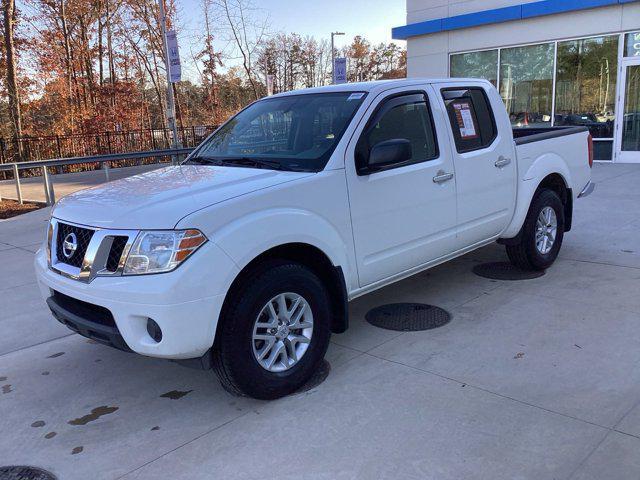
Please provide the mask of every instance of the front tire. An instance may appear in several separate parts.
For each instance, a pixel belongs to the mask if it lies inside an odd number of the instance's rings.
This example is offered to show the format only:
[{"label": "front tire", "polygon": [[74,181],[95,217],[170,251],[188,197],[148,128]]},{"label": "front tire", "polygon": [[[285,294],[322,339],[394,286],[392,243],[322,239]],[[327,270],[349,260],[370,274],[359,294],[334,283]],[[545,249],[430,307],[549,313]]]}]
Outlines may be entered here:
[{"label": "front tire", "polygon": [[524,270],[544,270],[550,267],[555,261],[558,255],[563,241],[565,220],[564,215],[564,207],[558,195],[552,190],[544,189],[539,191],[533,199],[523,226],[519,244],[505,246],[507,254],[512,264]]},{"label": "front tire", "polygon": [[275,399],[292,393],[302,387],[319,367],[328,347],[330,335],[330,300],[326,287],[314,272],[305,266],[297,263],[281,262],[259,270],[231,296],[221,318],[213,353],[213,367],[223,386],[231,392],[266,400]]}]

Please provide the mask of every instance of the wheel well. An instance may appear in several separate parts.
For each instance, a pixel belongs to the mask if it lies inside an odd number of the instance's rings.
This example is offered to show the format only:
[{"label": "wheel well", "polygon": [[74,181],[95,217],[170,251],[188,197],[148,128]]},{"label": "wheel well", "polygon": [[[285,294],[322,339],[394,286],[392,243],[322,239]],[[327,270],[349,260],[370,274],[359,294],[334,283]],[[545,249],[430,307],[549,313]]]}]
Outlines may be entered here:
[{"label": "wheel well", "polygon": [[343,272],[341,267],[335,267],[329,258],[319,249],[311,245],[302,243],[290,243],[271,248],[255,258],[241,270],[233,282],[226,296],[222,311],[223,314],[227,307],[227,303],[242,286],[247,279],[263,269],[267,269],[275,263],[283,261],[292,261],[307,266],[326,284],[331,300],[332,319],[330,328],[333,333],[343,333],[348,327],[348,296]]},{"label": "wheel well", "polygon": [[572,226],[573,206],[573,198],[571,189],[566,184],[565,180],[560,174],[554,173],[544,178],[538,187],[538,190],[545,189],[549,189],[557,193],[564,206],[565,222],[565,232],[570,231]]}]

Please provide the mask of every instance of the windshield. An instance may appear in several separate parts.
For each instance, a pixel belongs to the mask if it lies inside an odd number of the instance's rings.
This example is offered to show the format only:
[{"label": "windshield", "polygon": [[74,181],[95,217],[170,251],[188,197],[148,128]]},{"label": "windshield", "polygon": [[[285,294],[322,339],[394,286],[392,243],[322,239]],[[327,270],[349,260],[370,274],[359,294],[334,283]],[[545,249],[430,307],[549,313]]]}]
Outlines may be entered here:
[{"label": "windshield", "polygon": [[204,143],[186,163],[208,163],[288,170],[319,171],[323,169],[347,127],[366,95],[364,92],[340,92],[338,93],[306,94],[265,99],[252,104],[229,121],[209,138]]}]

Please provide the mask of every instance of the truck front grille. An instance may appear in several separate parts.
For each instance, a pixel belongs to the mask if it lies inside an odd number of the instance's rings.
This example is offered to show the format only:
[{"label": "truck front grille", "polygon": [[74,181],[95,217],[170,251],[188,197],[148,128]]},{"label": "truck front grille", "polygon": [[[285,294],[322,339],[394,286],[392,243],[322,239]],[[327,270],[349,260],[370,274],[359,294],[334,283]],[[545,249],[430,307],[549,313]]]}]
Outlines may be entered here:
[{"label": "truck front grille", "polygon": [[122,236],[118,236],[113,238],[113,242],[110,250],[105,269],[110,272],[116,272],[128,241],[130,237]]},{"label": "truck front grille", "polygon": [[64,276],[87,283],[91,282],[96,276],[121,275],[120,264],[139,233],[137,230],[110,229],[87,227],[60,220],[53,217],[50,221],[51,242],[49,246],[50,255],[49,268]]},{"label": "truck front grille", "polygon": [[[56,242],[56,250],[58,253],[58,261],[64,263],[81,269],[87,249],[95,231],[90,229],[67,224],[59,222],[58,225],[58,232]],[[75,250],[69,249],[65,249],[65,241],[72,241],[76,246]]]}]

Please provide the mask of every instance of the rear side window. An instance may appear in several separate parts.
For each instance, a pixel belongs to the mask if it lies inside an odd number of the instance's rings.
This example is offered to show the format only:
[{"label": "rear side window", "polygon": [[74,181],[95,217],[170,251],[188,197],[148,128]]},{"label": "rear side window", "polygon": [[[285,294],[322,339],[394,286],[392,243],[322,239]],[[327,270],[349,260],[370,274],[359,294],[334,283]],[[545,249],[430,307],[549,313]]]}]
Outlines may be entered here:
[{"label": "rear side window", "polygon": [[487,97],[482,88],[467,88],[463,87],[441,90],[454,136],[457,152],[462,153],[487,148],[493,142],[497,135],[497,130],[494,116]]}]

